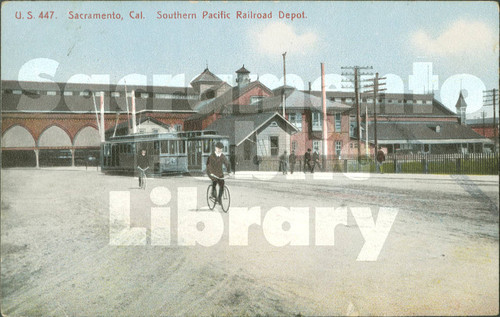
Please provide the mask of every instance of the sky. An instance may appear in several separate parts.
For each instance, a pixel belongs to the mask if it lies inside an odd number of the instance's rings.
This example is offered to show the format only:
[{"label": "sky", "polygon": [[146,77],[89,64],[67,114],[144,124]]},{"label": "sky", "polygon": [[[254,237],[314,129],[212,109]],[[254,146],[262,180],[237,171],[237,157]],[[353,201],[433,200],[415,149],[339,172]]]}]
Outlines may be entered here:
[{"label": "sky", "polygon": [[[342,90],[342,67],[371,66],[367,71],[386,77],[387,92],[434,93],[436,98],[453,110],[461,88],[469,106],[467,113],[482,111],[482,90],[498,89],[499,11],[496,2],[464,1],[435,2],[431,1],[386,2],[356,1],[287,2],[277,1],[243,2],[206,2],[202,1],[166,2],[46,1],[2,2],[1,21],[1,80],[15,80],[185,86],[207,67],[222,79],[234,86],[235,71],[244,65],[251,73],[252,80],[258,79],[272,89],[283,84],[283,55],[286,51],[286,84],[307,90],[310,81],[313,89],[320,90],[321,62],[325,65],[327,90]],[[76,19],[76,15],[96,13],[120,15],[120,19]],[[196,19],[163,18],[163,14],[196,14]],[[131,19],[130,11],[142,15],[143,19]],[[238,18],[237,11],[248,14],[246,18]],[[248,17],[252,13],[261,15],[261,19]]]}]

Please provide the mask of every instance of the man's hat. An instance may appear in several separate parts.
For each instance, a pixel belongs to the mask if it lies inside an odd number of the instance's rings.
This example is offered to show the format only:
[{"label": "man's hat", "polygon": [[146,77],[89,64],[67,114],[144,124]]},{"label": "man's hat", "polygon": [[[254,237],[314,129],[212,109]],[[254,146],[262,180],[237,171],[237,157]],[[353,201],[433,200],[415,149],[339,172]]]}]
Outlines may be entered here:
[{"label": "man's hat", "polygon": [[215,146],[220,149],[223,149],[224,147],[223,143],[221,142],[217,142]]},{"label": "man's hat", "polygon": [[309,148],[306,150],[309,152],[312,150]]}]

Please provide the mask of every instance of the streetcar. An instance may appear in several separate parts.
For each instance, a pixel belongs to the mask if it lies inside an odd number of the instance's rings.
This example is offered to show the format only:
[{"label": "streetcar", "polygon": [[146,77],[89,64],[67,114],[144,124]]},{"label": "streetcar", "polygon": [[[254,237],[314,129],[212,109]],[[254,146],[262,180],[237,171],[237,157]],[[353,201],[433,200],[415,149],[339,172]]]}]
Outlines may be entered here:
[{"label": "streetcar", "polygon": [[229,137],[219,135],[214,131],[205,130],[203,131],[171,132],[146,134],[135,134],[111,137],[101,144],[101,168],[103,172],[110,172],[133,173],[137,165],[137,156],[141,154],[142,150],[146,150],[146,154],[149,160],[150,172],[156,175],[160,175],[197,172],[204,172],[206,169],[206,163],[209,155],[214,151],[216,142],[220,142],[224,145],[223,152],[229,160]]}]

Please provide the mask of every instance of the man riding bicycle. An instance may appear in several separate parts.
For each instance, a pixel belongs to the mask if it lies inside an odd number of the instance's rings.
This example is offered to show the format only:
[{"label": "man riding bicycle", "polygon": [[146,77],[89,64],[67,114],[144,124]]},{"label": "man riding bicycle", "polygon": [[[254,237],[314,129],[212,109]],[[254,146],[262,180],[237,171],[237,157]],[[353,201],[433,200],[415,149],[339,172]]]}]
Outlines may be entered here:
[{"label": "man riding bicycle", "polygon": [[147,156],[146,155],[146,150],[142,150],[141,153],[142,154],[138,156],[137,161],[137,166],[141,173],[139,176],[139,187],[142,187],[143,175],[141,174],[146,172],[144,171],[149,168],[149,161]]},{"label": "man riding bicycle", "polygon": [[[230,173],[230,166],[228,160],[222,152],[224,146],[221,142],[217,142],[215,146],[215,151],[208,157],[206,170],[209,177],[212,181],[212,195],[214,198],[217,197],[217,201],[220,205],[224,187],[224,180],[223,165],[225,165],[228,173]],[[219,192],[218,197],[216,191],[216,184],[219,184]]]}]

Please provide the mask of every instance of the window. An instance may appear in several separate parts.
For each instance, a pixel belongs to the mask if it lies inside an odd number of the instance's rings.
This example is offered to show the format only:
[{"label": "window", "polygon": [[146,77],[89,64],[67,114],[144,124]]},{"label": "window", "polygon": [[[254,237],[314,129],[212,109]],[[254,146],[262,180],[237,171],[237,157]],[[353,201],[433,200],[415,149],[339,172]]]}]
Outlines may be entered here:
[{"label": "window", "polygon": [[64,96],[72,96],[73,94],[73,92],[71,91],[64,91],[63,95],[64,93]]},{"label": "window", "polygon": [[12,93],[17,95],[21,95],[22,94],[22,90],[13,90]]},{"label": "window", "polygon": [[335,141],[335,152],[337,156],[340,156],[341,154],[342,145],[342,141]]},{"label": "window", "polygon": [[206,153],[210,153],[210,144],[211,140],[206,139],[204,140],[203,141],[203,152]]},{"label": "window", "polygon": [[175,154],[177,152],[176,145],[177,142],[175,141],[170,141],[168,142],[169,144],[169,153],[171,154]]},{"label": "window", "polygon": [[388,103],[392,103],[394,101],[392,99],[388,99],[387,102]]},{"label": "window", "polygon": [[322,141],[316,140],[314,140],[313,143],[313,151],[318,151],[316,152],[320,153],[321,145]]},{"label": "window", "polygon": [[179,143],[179,153],[185,153],[185,141],[178,141]]},{"label": "window", "polygon": [[357,119],[353,116],[350,117],[349,126],[349,133],[350,137],[357,137],[356,130],[357,125],[356,120]]},{"label": "window", "polygon": [[312,112],[312,129],[313,131],[317,131],[322,129],[322,125],[321,114],[320,112]]},{"label": "window", "polygon": [[78,94],[81,96],[85,96],[86,97],[90,95],[89,91],[82,91]]},{"label": "window", "polygon": [[401,104],[402,102],[402,100],[398,100],[398,103]]},{"label": "window", "polygon": [[417,100],[416,103],[419,104],[423,104],[423,100]]},{"label": "window", "polygon": [[297,149],[297,141],[292,141],[292,151],[296,151]]},{"label": "window", "polygon": [[162,93],[158,93],[155,95],[157,99],[167,99],[169,98],[169,94]]},{"label": "window", "polygon": [[144,99],[149,97],[149,94],[147,93],[140,93],[140,98],[144,98]]},{"label": "window", "polygon": [[[56,91],[47,91],[47,95],[51,96],[55,96],[57,94]],[[14,91],[13,92],[14,94]]]},{"label": "window", "polygon": [[168,144],[167,142],[169,141],[161,141],[161,153],[165,153],[168,154]]},{"label": "window", "polygon": [[176,124],[174,127],[175,131],[182,131],[182,125],[180,124]]},{"label": "window", "polygon": [[157,134],[159,133],[159,129],[155,128],[153,130],[152,128],[152,133]]},{"label": "window", "polygon": [[430,144],[424,144],[423,147],[423,151],[427,153],[430,152]]},{"label": "window", "polygon": [[270,151],[272,156],[278,156],[279,150],[279,137],[275,136],[271,136],[270,139]]},{"label": "window", "polygon": [[353,98],[345,98],[345,101],[348,102],[353,102]]},{"label": "window", "polygon": [[265,98],[263,97],[265,96],[251,96],[250,99],[250,103],[252,104],[257,102]]},{"label": "window", "polygon": [[96,92],[93,94],[97,97],[100,97],[102,94],[104,97],[104,92]]},{"label": "window", "polygon": [[425,103],[429,105],[432,105],[432,100],[427,100]]},{"label": "window", "polygon": [[369,103],[373,103],[373,99],[372,98],[368,98],[367,101]]},{"label": "window", "polygon": [[335,116],[335,131],[337,132],[341,132],[341,115],[340,113],[336,113]]},{"label": "window", "polygon": [[111,97],[120,97],[120,92],[111,92]]},{"label": "window", "polygon": [[302,129],[302,114],[300,113],[289,113],[289,119],[290,123],[294,125],[300,132]]},{"label": "window", "polygon": [[413,104],[413,100],[407,100],[407,102],[406,100],[407,104]]},{"label": "window", "polygon": [[278,127],[278,125],[276,121],[275,121],[271,122],[272,123],[268,126],[273,127]]},{"label": "window", "polygon": [[362,102],[367,102],[367,98],[362,98]]}]

